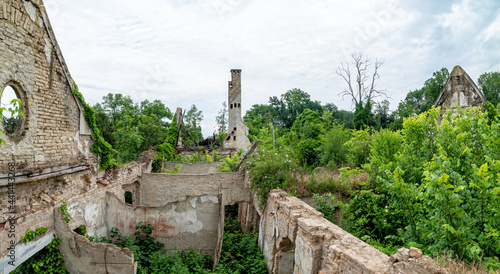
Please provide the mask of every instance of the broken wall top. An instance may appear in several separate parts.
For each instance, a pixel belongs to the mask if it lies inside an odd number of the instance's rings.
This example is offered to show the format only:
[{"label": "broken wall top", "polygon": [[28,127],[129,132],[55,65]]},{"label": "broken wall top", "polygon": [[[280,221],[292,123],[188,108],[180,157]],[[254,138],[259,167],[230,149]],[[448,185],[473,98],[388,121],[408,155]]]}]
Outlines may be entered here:
[{"label": "broken wall top", "polygon": [[445,83],[443,88],[434,105],[442,108],[441,112],[444,112],[446,108],[450,108],[455,105],[461,108],[476,107],[482,107],[486,101],[484,94],[480,91],[474,82],[465,71],[461,67],[457,65],[453,69]]}]

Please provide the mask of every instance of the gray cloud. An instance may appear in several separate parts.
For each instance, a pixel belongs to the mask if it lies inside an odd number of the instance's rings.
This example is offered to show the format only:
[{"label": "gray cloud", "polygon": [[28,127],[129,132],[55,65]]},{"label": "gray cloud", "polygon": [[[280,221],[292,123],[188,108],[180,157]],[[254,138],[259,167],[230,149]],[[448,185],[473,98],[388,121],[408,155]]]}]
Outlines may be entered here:
[{"label": "gray cloud", "polygon": [[379,88],[387,88],[393,110],[409,90],[419,89],[434,71],[459,64],[475,79],[485,71],[498,70],[499,53],[495,46],[499,43],[499,5],[492,1],[478,3],[471,1],[361,1],[291,0],[285,1],[243,0],[146,0],[139,4],[135,1],[97,0],[78,1],[58,0],[45,0],[53,27],[70,70],[81,90],[91,104],[98,102],[107,92],[119,92],[131,96],[135,101],[160,99],[172,109],[178,107],[189,108],[193,103],[202,110],[205,118],[203,125],[204,134],[209,136],[214,130],[215,118],[223,100],[227,100],[227,82],[230,78],[229,69],[242,68],[243,109],[247,110],[254,104],[266,104],[270,96],[278,96],[291,88],[300,88],[311,94],[312,99],[326,103],[331,102],[343,109],[352,109],[350,99],[342,100],[338,95],[345,83],[335,74],[335,68],[342,62],[349,61],[350,52],[364,51],[369,57],[386,61],[380,72]]}]

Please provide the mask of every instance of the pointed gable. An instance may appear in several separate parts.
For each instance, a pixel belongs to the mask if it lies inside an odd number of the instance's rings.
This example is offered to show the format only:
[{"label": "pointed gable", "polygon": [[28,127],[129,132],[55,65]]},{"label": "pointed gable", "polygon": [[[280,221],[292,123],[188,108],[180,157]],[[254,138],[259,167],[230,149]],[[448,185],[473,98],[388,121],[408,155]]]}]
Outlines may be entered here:
[{"label": "pointed gable", "polygon": [[447,108],[451,108],[455,106],[464,109],[470,107],[483,107],[486,102],[486,99],[484,95],[478,88],[474,82],[465,71],[461,67],[457,65],[453,69],[436,101],[434,105],[437,107],[441,107],[441,113],[443,114]]}]

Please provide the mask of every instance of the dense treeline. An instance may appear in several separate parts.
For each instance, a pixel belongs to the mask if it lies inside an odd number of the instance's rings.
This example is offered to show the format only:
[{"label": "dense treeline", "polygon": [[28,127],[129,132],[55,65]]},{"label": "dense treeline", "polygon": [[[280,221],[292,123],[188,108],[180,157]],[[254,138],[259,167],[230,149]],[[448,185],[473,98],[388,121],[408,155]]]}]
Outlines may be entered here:
[{"label": "dense treeline", "polygon": [[[453,252],[454,256],[470,261],[480,262],[491,268],[499,268],[500,244],[500,154],[499,145],[500,109],[493,106],[500,101],[500,72],[483,73],[477,83],[490,103],[485,114],[474,108],[459,114],[448,113],[441,124],[437,123],[439,111],[432,107],[450,74],[445,67],[432,75],[421,88],[410,92],[391,114],[388,101],[360,103],[353,112],[340,110],[333,104],[322,105],[300,89],[291,89],[279,97],[271,97],[268,104],[255,105],[244,115],[244,122],[249,126],[251,139],[261,140],[260,149],[254,156],[250,172],[253,190],[263,198],[270,189],[283,188],[296,195],[301,185],[311,193],[341,191],[349,201],[340,204],[331,194],[327,199],[317,196],[323,204],[323,209],[331,210],[324,216],[333,216],[332,212],[341,208],[343,217],[342,227],[387,253],[393,252],[400,246],[417,246],[429,254],[440,252]],[[319,167],[326,167],[332,170],[340,169],[340,179],[317,178],[315,174]],[[365,183],[354,182],[349,178],[361,176],[366,171],[367,179]]]}]

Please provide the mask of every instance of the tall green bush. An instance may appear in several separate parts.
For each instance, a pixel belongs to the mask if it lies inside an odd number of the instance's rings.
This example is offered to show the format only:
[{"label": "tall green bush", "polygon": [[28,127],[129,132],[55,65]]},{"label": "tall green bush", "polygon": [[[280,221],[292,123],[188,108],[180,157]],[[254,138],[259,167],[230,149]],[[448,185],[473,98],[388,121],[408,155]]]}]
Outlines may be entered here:
[{"label": "tall green bush", "polygon": [[169,127],[167,131],[167,135],[164,142],[160,145],[156,146],[156,150],[158,154],[153,161],[152,166],[152,171],[157,172],[161,170],[163,163],[163,159],[170,161],[174,160],[175,152],[175,147],[177,146],[178,132],[178,128],[176,120],[177,119],[175,114]]},{"label": "tall green bush", "polygon": [[263,208],[266,202],[267,195],[270,190],[278,188],[285,189],[288,185],[297,179],[293,176],[296,172],[298,168],[297,164],[292,160],[291,151],[290,149],[274,149],[268,150],[260,149],[252,155],[250,162],[252,163],[252,167],[250,170],[251,185],[249,186],[260,199],[260,206]]},{"label": "tall green bush", "polygon": [[319,155],[321,163],[325,165],[328,165],[334,168],[343,163],[347,162],[348,149],[345,143],[350,139],[352,135],[351,130],[344,128],[344,125],[340,124],[333,124],[331,129],[324,135],[322,136],[321,145],[319,151]]},{"label": "tall green bush", "polygon": [[371,137],[369,129],[365,129],[361,130],[357,130],[353,131],[352,139],[348,140],[345,145],[349,151],[347,156],[348,162],[357,167],[360,167],[368,162],[370,151],[370,147]]}]

